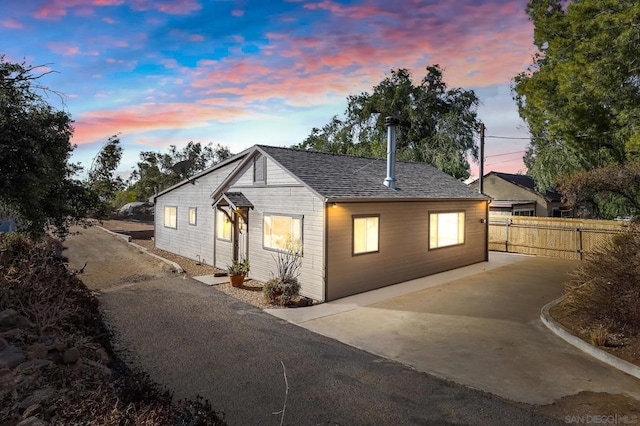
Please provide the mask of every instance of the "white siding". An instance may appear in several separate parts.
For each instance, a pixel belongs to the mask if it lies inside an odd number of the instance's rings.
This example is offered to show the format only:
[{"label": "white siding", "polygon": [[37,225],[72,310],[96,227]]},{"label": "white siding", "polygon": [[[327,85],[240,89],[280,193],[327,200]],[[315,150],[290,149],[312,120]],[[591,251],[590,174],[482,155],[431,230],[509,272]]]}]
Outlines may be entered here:
[{"label": "white siding", "polygon": [[267,185],[284,185],[299,184],[298,180],[290,174],[285,170],[280,167],[268,157],[267,162]]},{"label": "white siding", "polygon": [[[324,300],[324,202],[303,185],[282,187],[277,185],[291,185],[296,183],[288,173],[282,170],[274,162],[268,162],[267,186],[253,187],[244,186],[248,180],[246,175],[253,176],[250,166],[227,191],[241,191],[254,206],[254,209],[249,210],[248,233],[249,260],[251,265],[250,277],[265,282],[271,278],[271,274],[275,271],[275,256],[276,252],[263,248],[263,218],[265,213],[278,213],[284,215],[295,215],[303,217],[303,258],[299,279],[302,295],[318,300]],[[219,239],[217,242],[216,266],[223,267],[231,260],[231,244],[227,243],[224,259]],[[277,178],[275,184],[272,176]]]},{"label": "white siding", "polygon": [[[237,161],[196,179],[193,184],[188,183],[156,198],[155,215],[155,246],[160,249],[202,262],[209,265],[213,265],[214,259],[214,224],[215,212],[212,206],[211,194],[239,163]],[[164,227],[164,206],[177,206],[177,229]],[[188,207],[197,207],[197,225],[188,225]]]}]

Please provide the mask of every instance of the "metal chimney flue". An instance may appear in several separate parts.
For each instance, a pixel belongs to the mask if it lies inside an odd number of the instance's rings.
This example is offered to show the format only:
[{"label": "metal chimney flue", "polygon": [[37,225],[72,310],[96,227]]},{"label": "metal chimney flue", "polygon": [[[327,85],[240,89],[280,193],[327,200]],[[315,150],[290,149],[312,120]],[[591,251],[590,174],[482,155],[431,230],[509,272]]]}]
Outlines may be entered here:
[{"label": "metal chimney flue", "polygon": [[396,145],[396,127],[399,123],[398,118],[391,116],[385,117],[385,124],[387,127],[387,175],[384,181],[384,185],[391,189],[396,189],[395,165]]}]

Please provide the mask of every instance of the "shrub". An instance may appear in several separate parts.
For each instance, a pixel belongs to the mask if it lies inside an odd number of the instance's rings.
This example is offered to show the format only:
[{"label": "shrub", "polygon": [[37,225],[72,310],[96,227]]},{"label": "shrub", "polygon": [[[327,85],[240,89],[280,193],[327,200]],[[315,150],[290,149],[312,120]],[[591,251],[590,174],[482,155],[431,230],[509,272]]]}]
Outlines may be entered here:
[{"label": "shrub", "polygon": [[270,303],[285,305],[291,302],[292,299],[299,294],[300,286],[297,277],[299,276],[301,264],[301,252],[299,248],[295,248],[290,245],[289,249],[285,251],[279,252],[275,258],[276,266],[276,273],[264,286],[263,290],[266,300]]},{"label": "shrub", "polygon": [[599,324],[607,324],[609,333],[619,332],[633,334],[640,332],[640,225],[632,224],[628,231],[615,237],[607,244],[601,246],[588,255],[573,274],[573,280],[567,285],[568,297],[567,302],[570,309],[578,316],[587,319],[590,324],[584,324],[590,328],[595,327]]},{"label": "shrub", "polygon": [[278,278],[272,278],[264,285],[263,290],[266,299],[269,303],[283,305],[290,303],[293,298],[299,294],[300,285],[296,277],[284,281]]}]

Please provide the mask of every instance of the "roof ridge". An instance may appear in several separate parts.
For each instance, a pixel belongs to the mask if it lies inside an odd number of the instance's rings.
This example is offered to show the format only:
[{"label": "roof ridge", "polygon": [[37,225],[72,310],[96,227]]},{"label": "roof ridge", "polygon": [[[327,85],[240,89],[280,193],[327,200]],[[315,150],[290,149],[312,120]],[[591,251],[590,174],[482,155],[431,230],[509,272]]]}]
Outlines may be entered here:
[{"label": "roof ridge", "polygon": [[[379,157],[365,156],[353,154],[337,153],[322,151],[302,149],[302,148],[279,146],[256,144],[257,147],[271,149],[278,149],[297,152],[306,153],[319,154],[340,157],[344,157],[369,160],[387,161],[386,157]],[[438,169],[433,165],[427,162],[415,161],[404,161],[396,159],[396,163],[413,164],[421,165],[425,165]]]}]

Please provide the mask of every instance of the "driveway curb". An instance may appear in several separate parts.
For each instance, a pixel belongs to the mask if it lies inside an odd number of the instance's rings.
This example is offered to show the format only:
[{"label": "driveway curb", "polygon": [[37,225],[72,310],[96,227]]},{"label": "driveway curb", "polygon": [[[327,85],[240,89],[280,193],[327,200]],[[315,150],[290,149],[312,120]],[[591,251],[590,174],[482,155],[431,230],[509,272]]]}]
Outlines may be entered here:
[{"label": "driveway curb", "polygon": [[109,230],[101,226],[95,225],[98,228],[108,233],[124,240],[130,245],[152,257],[153,257],[169,265],[173,268],[175,272],[179,273],[183,273],[185,272],[181,266],[174,262],[157,255],[153,253],[149,252],[147,248],[131,242],[131,236],[126,235],[117,233]]},{"label": "driveway curb", "polygon": [[565,327],[553,320],[549,312],[551,308],[559,303],[568,296],[565,295],[549,303],[542,308],[540,318],[544,325],[555,334],[570,344],[597,359],[623,372],[640,379],[640,367],[619,358],[586,342],[573,334]]}]

